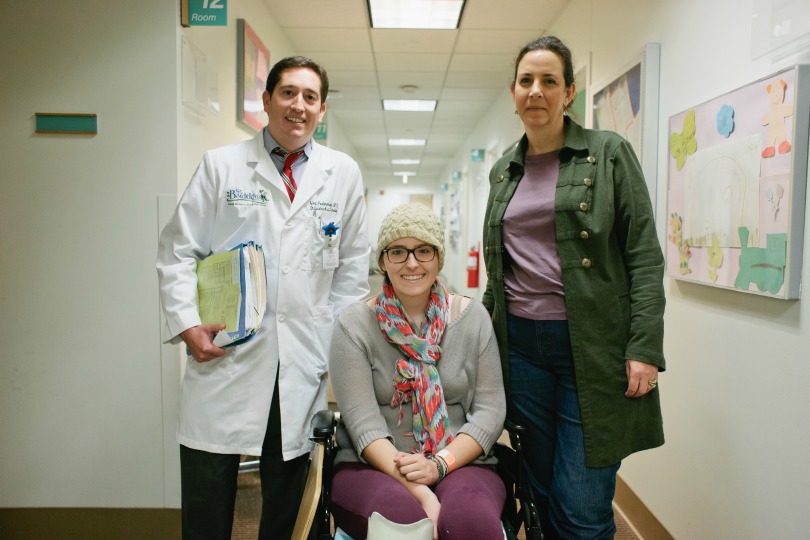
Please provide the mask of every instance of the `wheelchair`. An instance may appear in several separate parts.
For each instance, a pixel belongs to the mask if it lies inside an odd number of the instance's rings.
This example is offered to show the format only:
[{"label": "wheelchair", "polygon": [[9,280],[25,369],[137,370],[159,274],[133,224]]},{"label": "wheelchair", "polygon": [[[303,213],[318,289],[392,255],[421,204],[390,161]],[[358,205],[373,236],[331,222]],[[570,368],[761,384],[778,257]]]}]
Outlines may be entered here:
[{"label": "wheelchair", "polygon": [[[506,488],[507,495],[502,516],[502,522],[507,540],[517,540],[519,530],[523,527],[526,540],[543,540],[537,507],[532,497],[524,469],[522,439],[526,429],[518,424],[507,420],[505,427],[509,435],[511,447],[497,442],[494,451],[498,461],[497,472],[503,481]],[[304,537],[310,540],[333,540],[332,529],[332,517],[329,509],[334,458],[337,451],[334,435],[339,421],[339,414],[331,410],[322,410],[317,413],[311,422],[312,432],[310,439],[318,445],[313,453],[312,467],[318,467],[317,461],[321,461],[320,470],[312,471],[311,477],[320,476],[320,494],[309,493],[316,496],[312,514],[314,514],[309,533]]]}]

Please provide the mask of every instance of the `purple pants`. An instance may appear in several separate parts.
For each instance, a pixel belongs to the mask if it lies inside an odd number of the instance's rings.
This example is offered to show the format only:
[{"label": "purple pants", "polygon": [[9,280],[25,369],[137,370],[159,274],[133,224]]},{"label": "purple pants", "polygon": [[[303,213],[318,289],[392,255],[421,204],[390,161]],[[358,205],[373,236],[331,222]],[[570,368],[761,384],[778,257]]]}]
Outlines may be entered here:
[{"label": "purple pants", "polygon": [[[366,539],[368,517],[376,511],[392,522],[404,524],[416,522],[427,517],[421,506],[397,480],[367,465],[356,463],[346,463],[338,466],[333,478],[331,501],[331,507],[336,525],[357,540]],[[434,490],[441,505],[438,527],[440,540],[470,539],[483,540],[503,540],[503,532],[500,520],[506,494],[502,481],[490,467],[469,465],[450,473]]]}]

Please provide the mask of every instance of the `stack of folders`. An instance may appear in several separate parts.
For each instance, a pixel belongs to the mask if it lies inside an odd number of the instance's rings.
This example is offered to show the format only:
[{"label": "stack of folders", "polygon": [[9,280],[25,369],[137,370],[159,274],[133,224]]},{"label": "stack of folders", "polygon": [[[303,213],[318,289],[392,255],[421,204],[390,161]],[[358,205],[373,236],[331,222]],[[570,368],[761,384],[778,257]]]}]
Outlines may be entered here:
[{"label": "stack of folders", "polygon": [[226,347],[246,342],[255,335],[262,321],[266,307],[266,279],[265,262],[262,247],[251,241],[237,246],[228,252],[212,255],[197,263],[198,291],[198,301],[200,317],[203,324],[226,324],[225,329],[216,335],[213,341],[218,347]]}]

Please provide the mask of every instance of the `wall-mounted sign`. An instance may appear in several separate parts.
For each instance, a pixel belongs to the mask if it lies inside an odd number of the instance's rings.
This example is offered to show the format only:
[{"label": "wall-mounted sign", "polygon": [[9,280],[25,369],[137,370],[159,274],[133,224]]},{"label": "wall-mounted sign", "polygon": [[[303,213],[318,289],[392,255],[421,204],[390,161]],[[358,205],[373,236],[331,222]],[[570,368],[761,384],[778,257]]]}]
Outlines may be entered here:
[{"label": "wall-mounted sign", "polygon": [[97,134],[98,130],[97,125],[97,114],[75,113],[35,113],[35,133],[58,134]]},{"label": "wall-mounted sign", "polygon": [[452,180],[455,181],[459,181],[461,178],[461,171],[454,171],[452,174]]},{"label": "wall-mounted sign", "polygon": [[181,0],[181,23],[183,27],[198,26],[227,26],[227,0]]},{"label": "wall-mounted sign", "polygon": [[472,149],[471,152],[471,160],[474,162],[483,162],[484,160],[484,149]]},{"label": "wall-mounted sign", "polygon": [[328,137],[328,126],[327,122],[323,121],[317,125],[313,135],[314,140],[319,141],[326,141]]}]

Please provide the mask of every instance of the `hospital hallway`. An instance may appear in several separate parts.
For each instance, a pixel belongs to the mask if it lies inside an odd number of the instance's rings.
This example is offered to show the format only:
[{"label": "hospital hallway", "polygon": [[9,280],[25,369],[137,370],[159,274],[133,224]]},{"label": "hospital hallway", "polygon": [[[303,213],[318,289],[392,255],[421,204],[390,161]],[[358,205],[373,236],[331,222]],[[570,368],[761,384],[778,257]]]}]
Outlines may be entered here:
[{"label": "hospital hallway", "polygon": [[[181,212],[199,232],[226,222],[242,229],[175,244],[188,264],[273,232],[280,241],[261,241],[272,280],[256,288],[271,297],[255,344],[284,347],[292,359],[312,351],[320,374],[328,344],[298,346],[276,334],[328,338],[327,315],[366,273],[360,249],[376,246],[385,216],[402,204],[422,203],[440,219],[446,245],[440,279],[450,291],[481,300],[487,285],[514,296],[514,268],[572,276],[577,286],[541,281],[523,286],[567,297],[583,334],[571,339],[572,354],[592,349],[596,371],[579,361],[579,382],[592,378],[599,400],[579,408],[605,420],[588,428],[593,465],[621,460],[614,499],[620,538],[651,540],[810,540],[810,421],[810,222],[807,218],[810,136],[810,0],[144,0],[0,0],[0,126],[0,342],[0,540],[173,540],[182,537],[180,440],[217,451],[260,452],[261,431],[271,376],[251,377],[271,364],[234,352],[224,363],[190,364],[178,334],[196,322],[190,264],[178,265],[188,287],[162,287],[156,260],[173,258],[161,236],[188,187],[207,209]],[[311,58],[328,73],[318,114],[308,114],[313,152],[293,175],[303,190],[290,207],[283,234],[247,216],[280,224],[290,193],[262,146],[270,120],[262,100],[271,66],[294,55]],[[543,107],[534,107],[522,88],[535,70],[514,65],[522,47],[543,36],[558,37],[572,54],[563,92],[541,94],[584,137],[547,156],[565,164],[554,190],[530,197],[519,141],[544,131]],[[422,3],[464,6],[439,29],[429,20],[384,21],[371,15],[378,1],[433,15]],[[259,485],[250,473],[241,476],[235,538],[256,538]],[[235,175],[213,175],[213,157],[250,141],[261,160],[241,160]],[[660,375],[634,378],[650,399],[622,399],[618,391],[634,361],[666,368]],[[335,298],[325,299],[343,259],[356,270]],[[493,242],[505,231],[528,231],[554,210],[554,228]],[[228,399],[196,399],[195,380],[220,386]],[[206,443],[218,425],[235,434],[225,445]],[[629,270],[627,286],[607,293],[608,277]],[[232,380],[263,387],[257,392],[226,392]],[[183,438],[189,419],[199,419],[200,437]],[[182,288],[183,308],[164,310]],[[648,429],[657,433],[633,445],[629,439]],[[320,163],[317,153],[352,158]],[[662,412],[647,425],[647,405]],[[293,389],[317,388],[311,376]],[[381,276],[375,275],[369,293],[380,292]],[[506,293],[498,318],[510,313]],[[216,176],[222,190],[204,188]],[[638,426],[618,425],[634,416]]]}]

